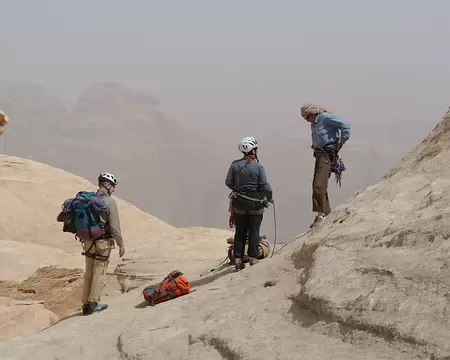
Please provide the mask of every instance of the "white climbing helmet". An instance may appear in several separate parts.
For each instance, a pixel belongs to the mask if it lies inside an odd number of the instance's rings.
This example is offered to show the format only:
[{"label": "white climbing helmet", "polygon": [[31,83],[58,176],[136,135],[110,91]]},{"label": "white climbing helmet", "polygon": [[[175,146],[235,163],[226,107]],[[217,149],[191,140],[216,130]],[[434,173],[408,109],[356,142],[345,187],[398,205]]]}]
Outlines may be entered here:
[{"label": "white climbing helmet", "polygon": [[109,173],[102,173],[98,178],[98,183],[106,181],[111,183],[115,186],[119,184],[118,183],[117,179],[113,174]]},{"label": "white climbing helmet", "polygon": [[253,137],[244,137],[239,143],[239,144],[238,148],[240,152],[245,153],[247,153],[253,150],[254,149],[258,148],[258,144],[257,140]]}]

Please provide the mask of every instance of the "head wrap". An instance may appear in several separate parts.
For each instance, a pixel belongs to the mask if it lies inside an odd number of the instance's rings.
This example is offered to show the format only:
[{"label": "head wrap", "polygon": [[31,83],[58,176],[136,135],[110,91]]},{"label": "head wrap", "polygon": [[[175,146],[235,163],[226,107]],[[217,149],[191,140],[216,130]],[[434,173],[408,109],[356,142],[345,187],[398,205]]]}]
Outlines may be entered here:
[{"label": "head wrap", "polygon": [[318,115],[324,112],[328,112],[326,110],[318,105],[310,104],[312,103],[307,103],[301,107],[301,116],[305,118],[309,115]]}]

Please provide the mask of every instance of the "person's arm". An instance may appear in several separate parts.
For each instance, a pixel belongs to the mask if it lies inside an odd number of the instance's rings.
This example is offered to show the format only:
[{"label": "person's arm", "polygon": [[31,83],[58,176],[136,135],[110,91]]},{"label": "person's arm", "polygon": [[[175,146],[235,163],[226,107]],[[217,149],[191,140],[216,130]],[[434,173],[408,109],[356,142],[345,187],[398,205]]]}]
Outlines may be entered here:
[{"label": "person's arm", "polygon": [[116,202],[114,200],[110,202],[109,211],[108,221],[111,234],[114,239],[119,247],[119,256],[122,257],[125,252],[125,249],[122,236],[120,223],[119,214]]},{"label": "person's arm", "polygon": [[324,113],[323,122],[325,126],[329,126],[332,127],[337,128],[340,130],[341,134],[340,140],[338,146],[338,151],[346,142],[350,138],[351,128],[347,121],[333,114],[328,113]]},{"label": "person's arm", "polygon": [[225,181],[226,186],[232,190],[234,190],[234,177],[233,166],[234,164],[232,163],[229,168]]},{"label": "person's arm", "polygon": [[267,177],[264,166],[260,164],[260,188],[262,192],[266,195],[268,201],[271,202],[273,199],[273,191]]},{"label": "person's arm", "polygon": [[314,125],[312,122],[311,127],[311,148],[313,151],[313,156],[315,157],[317,152],[317,148],[314,145]]}]

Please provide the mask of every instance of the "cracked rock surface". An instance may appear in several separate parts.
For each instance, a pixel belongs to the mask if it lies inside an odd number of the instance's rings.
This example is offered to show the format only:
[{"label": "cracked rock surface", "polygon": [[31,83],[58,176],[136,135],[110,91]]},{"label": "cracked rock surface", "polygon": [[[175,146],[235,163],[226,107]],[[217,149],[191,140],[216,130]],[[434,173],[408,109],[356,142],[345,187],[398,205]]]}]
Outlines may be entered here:
[{"label": "cracked rock surface", "polygon": [[450,288],[449,258],[450,252],[450,168],[448,164],[450,153],[450,114],[447,114],[428,137],[379,183],[369,187],[335,210],[315,229],[284,248],[280,253],[238,273],[225,266],[202,278],[192,275],[187,276],[196,291],[188,295],[151,307],[141,307],[143,286],[110,300],[108,310],[89,317],[77,316],[64,320],[37,334],[0,346],[0,358],[5,360],[34,359],[161,359],[170,360],[193,359],[223,359],[228,360],[255,359],[307,359],[360,360],[383,359],[412,360],[426,359],[441,360],[450,358],[449,292]]}]

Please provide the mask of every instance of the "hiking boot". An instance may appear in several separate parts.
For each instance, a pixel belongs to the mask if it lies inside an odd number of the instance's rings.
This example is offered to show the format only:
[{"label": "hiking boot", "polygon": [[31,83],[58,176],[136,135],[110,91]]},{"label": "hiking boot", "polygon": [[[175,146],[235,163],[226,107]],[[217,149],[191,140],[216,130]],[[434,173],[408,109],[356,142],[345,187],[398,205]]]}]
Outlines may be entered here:
[{"label": "hiking boot", "polygon": [[324,217],[322,216],[316,216],[313,223],[310,226],[310,228],[313,228],[320,224],[324,219]]},{"label": "hiking boot", "polygon": [[235,270],[238,271],[245,269],[245,263],[242,262],[242,259],[235,259]]},{"label": "hiking boot", "polygon": [[258,263],[259,262],[257,258],[251,258],[250,256],[249,261],[250,266],[252,266]]}]

